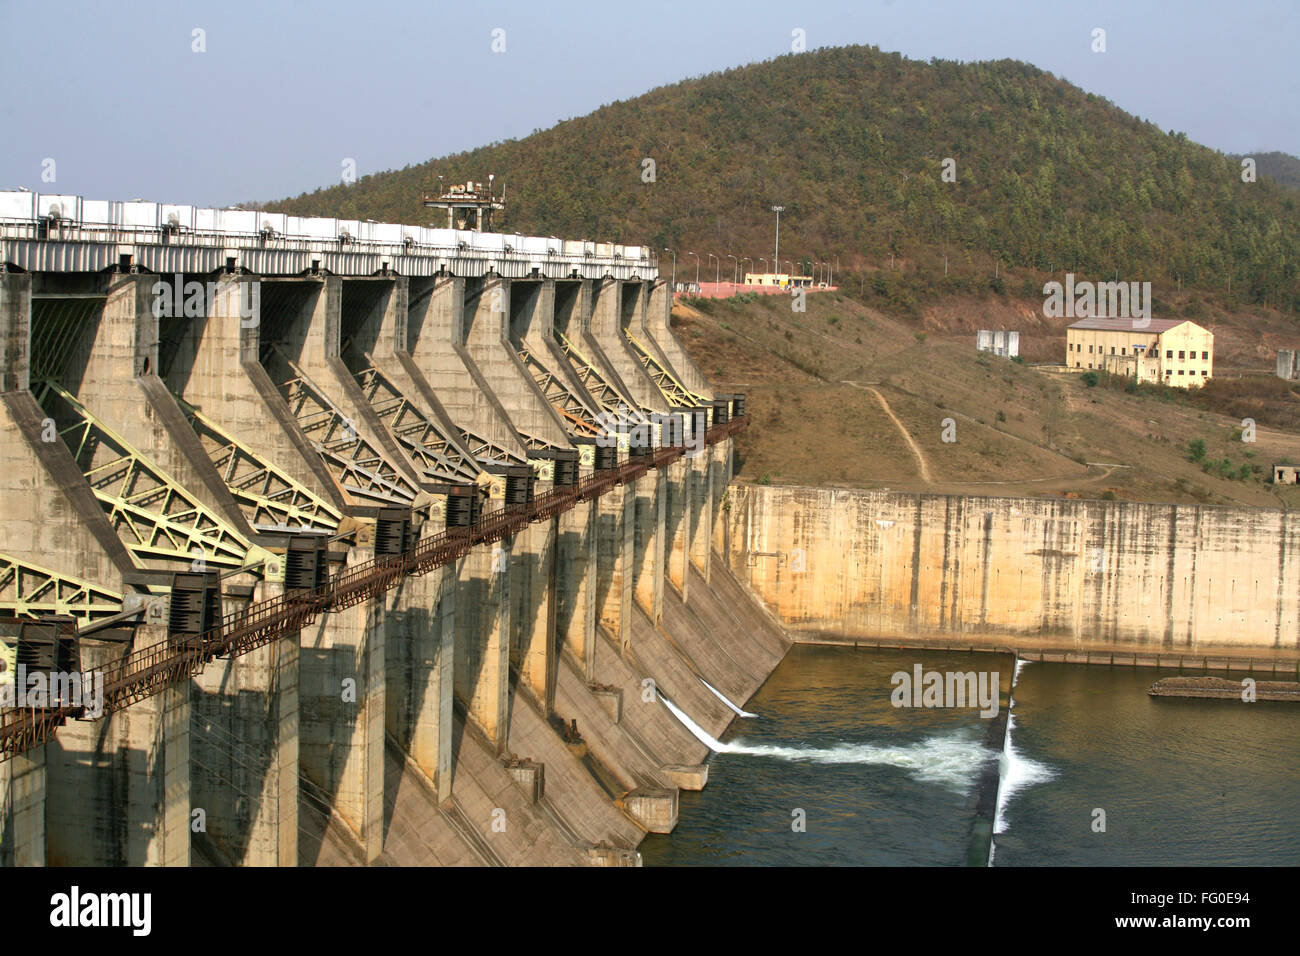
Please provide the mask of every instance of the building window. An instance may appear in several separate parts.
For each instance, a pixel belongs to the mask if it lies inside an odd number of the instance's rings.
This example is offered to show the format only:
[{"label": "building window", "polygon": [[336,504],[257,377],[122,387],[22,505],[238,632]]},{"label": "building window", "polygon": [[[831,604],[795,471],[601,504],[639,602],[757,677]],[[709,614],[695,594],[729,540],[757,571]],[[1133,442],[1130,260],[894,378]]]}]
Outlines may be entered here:
[{"label": "building window", "polygon": [[1183,369],[1179,369],[1177,373],[1181,376],[1185,374],[1185,372]]},{"label": "building window", "polygon": [[1209,356],[1207,351],[1202,351],[1202,359],[1204,360],[1208,360]]},{"label": "building window", "polygon": [[1110,354],[1114,355],[1115,353],[1115,347],[1111,345],[1110,350]]},{"label": "building window", "polygon": [[1081,368],[1081,362],[1077,361],[1076,362],[1076,368]]},{"label": "building window", "polygon": [[1126,348],[1125,347],[1121,347],[1120,354],[1125,356],[1126,352]]},{"label": "building window", "polygon": [[1202,377],[1207,376],[1207,371],[1205,370],[1201,370],[1201,375],[1204,376]]},{"label": "building window", "polygon": [[1185,358],[1185,352],[1181,350],[1180,350],[1178,354],[1179,361],[1180,360],[1184,360]]},{"label": "building window", "polygon": [[1093,345],[1089,345],[1088,350],[1089,354],[1093,354]]},{"label": "building window", "polygon": [[1166,358],[1168,359],[1172,359],[1173,358],[1173,354],[1172,350],[1167,350],[1166,354]]}]

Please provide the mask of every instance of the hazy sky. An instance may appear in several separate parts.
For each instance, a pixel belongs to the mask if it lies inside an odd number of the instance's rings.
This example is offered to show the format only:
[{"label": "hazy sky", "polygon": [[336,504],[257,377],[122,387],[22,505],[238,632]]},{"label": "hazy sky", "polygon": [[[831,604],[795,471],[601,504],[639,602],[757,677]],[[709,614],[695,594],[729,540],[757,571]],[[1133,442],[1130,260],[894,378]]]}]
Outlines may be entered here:
[{"label": "hazy sky", "polygon": [[[1172,2],[1149,0],[1066,3],[1055,0],[833,0],[826,2],[565,3],[558,0],[440,3],[342,2],[131,0],[115,3],[0,0],[0,112],[0,187],[213,205],[278,198],[339,181],[344,158],[353,158],[361,175],[528,133],[679,79],[790,53],[792,29],[805,30],[808,49],[864,42],[917,59],[975,60],[1013,58],[1028,61],[1155,123],[1227,152],[1280,149],[1300,156],[1300,0]],[[1095,27],[1106,29],[1106,53],[1091,51]],[[42,183],[42,162],[53,158],[56,182]],[[492,52],[493,29],[505,30],[505,52]],[[194,29],[203,29],[206,52],[194,52]]]}]

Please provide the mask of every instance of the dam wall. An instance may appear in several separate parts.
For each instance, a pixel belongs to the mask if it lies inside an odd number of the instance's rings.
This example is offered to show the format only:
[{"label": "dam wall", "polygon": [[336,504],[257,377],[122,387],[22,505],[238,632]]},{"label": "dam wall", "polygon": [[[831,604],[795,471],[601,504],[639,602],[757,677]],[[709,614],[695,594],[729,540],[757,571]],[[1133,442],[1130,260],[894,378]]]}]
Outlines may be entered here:
[{"label": "dam wall", "polygon": [[[0,220],[0,651],[67,676],[41,641],[61,627],[79,652],[66,669],[102,680],[99,712],[63,698],[0,708],[0,865],[170,866],[295,865],[639,865],[639,841],[677,826],[681,791],[707,785],[707,750],[662,702],[665,694],[716,736],[734,717],[705,682],[743,706],[790,646],[785,633],[724,565],[724,504],[736,432],[747,425],[742,396],[714,396],[670,331],[670,293],[650,258],[628,249],[539,253],[478,235],[359,239],[353,226],[265,222],[266,230],[226,224],[221,241],[158,221],[157,229],[69,223],[58,233]],[[614,412],[655,422],[648,439],[607,425]]]},{"label": "dam wall", "polygon": [[971,646],[1224,655],[1228,657],[1300,657],[1300,520],[1281,510],[1196,505],[920,494],[732,484],[726,503],[730,568],[799,639],[835,638],[927,641]]}]

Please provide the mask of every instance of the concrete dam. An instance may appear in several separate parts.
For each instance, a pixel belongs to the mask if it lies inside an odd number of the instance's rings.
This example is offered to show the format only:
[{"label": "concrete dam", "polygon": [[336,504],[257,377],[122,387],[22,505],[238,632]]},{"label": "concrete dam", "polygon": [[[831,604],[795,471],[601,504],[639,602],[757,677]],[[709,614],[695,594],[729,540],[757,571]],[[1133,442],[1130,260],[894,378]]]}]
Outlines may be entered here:
[{"label": "concrete dam", "polygon": [[1300,656],[1300,524],[1282,509],[1056,499],[1008,498],[745,485],[737,483],[728,491],[726,545],[731,568],[800,640],[920,642],[942,646],[1058,652],[1055,659],[1146,664],[1269,662],[1294,676]]},{"label": "concrete dam", "polygon": [[671,290],[645,247],[16,192],[0,194],[0,665],[0,859],[7,865],[637,865],[642,837],[675,828],[680,791],[707,785],[706,749],[666,707],[665,698],[717,737],[790,646],[779,620],[744,589],[723,556],[734,434],[746,425],[743,395],[717,395],[671,334]]}]

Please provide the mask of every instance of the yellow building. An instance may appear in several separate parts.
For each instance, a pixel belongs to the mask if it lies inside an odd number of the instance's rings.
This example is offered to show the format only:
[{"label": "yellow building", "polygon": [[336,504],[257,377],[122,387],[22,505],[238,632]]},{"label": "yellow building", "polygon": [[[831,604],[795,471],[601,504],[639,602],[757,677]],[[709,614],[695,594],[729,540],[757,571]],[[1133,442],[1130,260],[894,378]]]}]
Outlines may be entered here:
[{"label": "yellow building", "polygon": [[799,287],[811,287],[813,283],[813,277],[784,274],[774,274],[770,273],[760,274],[746,273],[744,277],[744,285],[751,286],[777,286],[783,288],[792,286]]},{"label": "yellow building", "polygon": [[1159,382],[1176,387],[1199,386],[1213,375],[1213,333],[1195,323],[1185,320],[1159,319],[1146,320],[1145,327],[1135,328],[1141,319],[1086,318],[1070,325],[1067,330],[1067,366],[1072,370],[1102,370],[1135,378],[1140,382]]}]

